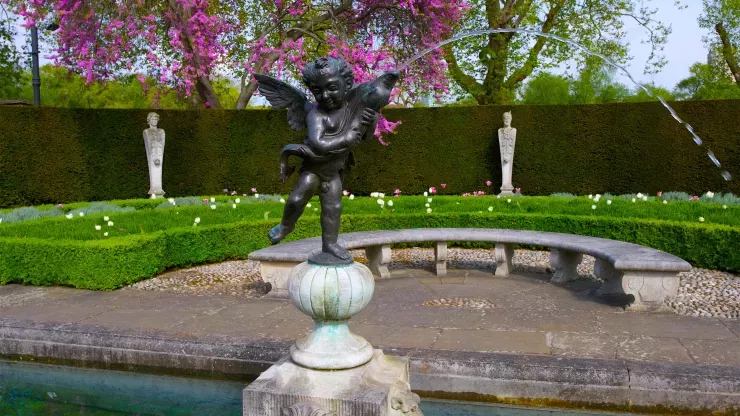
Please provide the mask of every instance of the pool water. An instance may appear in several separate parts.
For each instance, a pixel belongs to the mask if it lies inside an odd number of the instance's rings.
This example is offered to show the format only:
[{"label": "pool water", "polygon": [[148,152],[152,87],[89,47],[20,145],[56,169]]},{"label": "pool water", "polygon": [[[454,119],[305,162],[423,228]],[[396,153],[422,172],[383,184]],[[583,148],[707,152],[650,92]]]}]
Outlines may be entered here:
[{"label": "pool water", "polygon": [[[0,361],[0,416],[109,416],[128,415],[148,416],[152,415],[171,416],[189,415],[208,416],[242,416],[242,391],[249,382],[229,381],[157,375],[41,364]],[[618,415],[613,413],[586,412],[567,410],[547,409],[424,400],[420,406],[425,416],[540,416],[573,415],[589,416],[602,415]]]}]

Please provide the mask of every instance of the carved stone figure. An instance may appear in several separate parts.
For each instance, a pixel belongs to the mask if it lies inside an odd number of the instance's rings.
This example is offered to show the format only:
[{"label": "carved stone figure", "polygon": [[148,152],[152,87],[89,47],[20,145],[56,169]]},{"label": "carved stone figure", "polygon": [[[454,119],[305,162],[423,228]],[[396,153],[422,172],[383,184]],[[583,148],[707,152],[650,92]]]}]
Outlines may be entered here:
[{"label": "carved stone figure", "polygon": [[297,184],[286,202],[281,223],[269,231],[270,242],[277,244],[291,232],[309,200],[318,193],[321,205],[322,253],[313,257],[308,261],[320,265],[352,264],[353,260],[349,252],[337,244],[342,206],[343,178],[354,162],[352,151],[361,141],[371,138],[375,129],[379,110],[389,102],[391,90],[400,77],[397,71],[386,72],[374,81],[355,85],[352,69],[344,60],[324,57],[309,63],[303,70],[303,81],[316,99],[316,104],[310,102],[304,93],[286,83],[266,75],[256,74],[260,91],[275,108],[288,108],[288,124],[295,130],[308,129],[304,144],[286,145],[281,154],[280,178],[284,181],[294,172],[295,167],[288,165],[289,156],[295,156],[302,159]]},{"label": "carved stone figure", "polygon": [[149,193],[152,199],[161,198],[165,193],[162,188],[162,177],[163,155],[165,143],[165,133],[163,129],[156,127],[159,120],[159,115],[151,111],[146,118],[150,128],[144,130],[143,134],[146,150],[149,171],[150,185]]},{"label": "carved stone figure", "polygon": [[391,391],[390,402],[391,412],[390,410],[389,415],[396,416],[413,416],[411,415],[423,416],[423,414],[419,407],[420,399],[419,395],[411,391],[410,386],[407,382],[399,380],[394,385]]},{"label": "carved stone figure", "polygon": [[517,130],[511,126],[512,116],[511,112],[507,112],[503,114],[504,127],[498,130],[498,136],[501,156],[502,174],[502,178],[501,195],[513,195],[514,188],[512,184],[513,160],[515,148]]},{"label": "carved stone figure", "polygon": [[300,402],[288,407],[281,409],[281,416],[335,416],[335,413],[329,411],[318,405],[311,403],[304,402]]}]

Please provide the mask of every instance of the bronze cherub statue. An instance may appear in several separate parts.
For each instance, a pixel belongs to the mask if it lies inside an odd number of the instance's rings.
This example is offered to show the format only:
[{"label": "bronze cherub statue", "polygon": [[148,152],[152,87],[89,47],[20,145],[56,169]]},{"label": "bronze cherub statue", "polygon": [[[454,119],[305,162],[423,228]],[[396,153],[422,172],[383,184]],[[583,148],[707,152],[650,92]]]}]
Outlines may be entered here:
[{"label": "bronze cherub statue", "polygon": [[291,155],[302,159],[296,186],[286,202],[281,223],[268,231],[271,244],[277,244],[291,232],[309,200],[318,192],[321,204],[322,252],[308,260],[314,264],[329,265],[353,263],[353,259],[349,252],[337,243],[340,225],[344,175],[354,163],[352,151],[361,141],[372,137],[377,123],[378,111],[389,102],[391,91],[401,75],[396,71],[386,72],[374,81],[355,85],[351,67],[341,58],[322,57],[306,65],[302,72],[304,82],[316,99],[316,104],[310,102],[302,91],[284,82],[263,74],[255,74],[259,90],[275,108],[288,108],[288,124],[295,130],[308,130],[304,144],[293,144],[285,146],[280,156],[280,168],[281,178],[284,182],[296,169],[287,163]]}]

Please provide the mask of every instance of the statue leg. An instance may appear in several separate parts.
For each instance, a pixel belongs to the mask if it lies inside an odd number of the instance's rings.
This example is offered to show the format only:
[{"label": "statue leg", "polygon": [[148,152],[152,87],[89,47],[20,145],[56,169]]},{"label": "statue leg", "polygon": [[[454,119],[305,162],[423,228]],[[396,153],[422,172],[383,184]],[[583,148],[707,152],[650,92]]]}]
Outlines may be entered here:
[{"label": "statue leg", "polygon": [[340,220],[342,209],[342,179],[340,175],[335,175],[328,183],[328,189],[325,187],[319,195],[322,209],[321,215],[322,233],[322,252],[330,253],[338,258],[346,260],[351,258],[351,254],[337,243],[340,225]]},{"label": "statue leg", "polygon": [[296,221],[302,214],[306,205],[310,199],[316,192],[320,183],[318,176],[312,173],[304,171],[301,174],[294,189],[286,202],[281,223],[270,230],[268,234],[270,240],[272,244],[277,244],[289,234],[295,227]]}]

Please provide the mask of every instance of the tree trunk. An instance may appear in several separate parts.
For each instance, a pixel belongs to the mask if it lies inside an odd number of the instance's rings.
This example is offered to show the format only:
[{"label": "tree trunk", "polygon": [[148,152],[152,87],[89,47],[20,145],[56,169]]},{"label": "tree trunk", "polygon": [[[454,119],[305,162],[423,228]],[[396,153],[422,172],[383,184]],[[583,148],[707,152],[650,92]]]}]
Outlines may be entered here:
[{"label": "tree trunk", "polygon": [[203,103],[208,102],[211,108],[219,109],[222,108],[220,101],[208,77],[204,75],[199,77],[196,82],[196,89],[200,98]]},{"label": "tree trunk", "polygon": [[740,65],[736,53],[736,48],[732,44],[729,36],[722,22],[715,24],[715,29],[720,38],[722,46],[722,54],[731,72],[735,82],[740,88]]},{"label": "tree trunk", "polygon": [[[257,82],[251,80],[245,84],[247,74],[242,79],[242,87],[236,105],[235,109],[244,109],[246,107],[257,88]],[[255,65],[254,69],[256,72],[261,71],[267,68],[269,69],[279,57],[279,54],[275,52],[270,52],[258,61]]]}]

